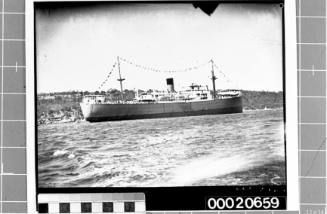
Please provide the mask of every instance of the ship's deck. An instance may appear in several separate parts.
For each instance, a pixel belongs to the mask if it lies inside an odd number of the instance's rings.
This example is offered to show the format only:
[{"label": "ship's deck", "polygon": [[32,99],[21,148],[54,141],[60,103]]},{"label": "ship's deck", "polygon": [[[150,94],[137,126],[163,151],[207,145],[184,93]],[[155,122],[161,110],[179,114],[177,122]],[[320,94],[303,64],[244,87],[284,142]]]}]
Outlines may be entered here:
[{"label": "ship's deck", "polygon": [[[96,103],[88,103],[91,104],[154,104],[175,103],[187,103],[204,102],[209,102],[214,100],[215,99],[199,99],[195,100],[179,100],[161,101],[108,101]],[[215,100],[220,100],[233,98],[237,97],[241,97],[241,95],[237,95],[239,96],[225,96],[217,97]]]}]

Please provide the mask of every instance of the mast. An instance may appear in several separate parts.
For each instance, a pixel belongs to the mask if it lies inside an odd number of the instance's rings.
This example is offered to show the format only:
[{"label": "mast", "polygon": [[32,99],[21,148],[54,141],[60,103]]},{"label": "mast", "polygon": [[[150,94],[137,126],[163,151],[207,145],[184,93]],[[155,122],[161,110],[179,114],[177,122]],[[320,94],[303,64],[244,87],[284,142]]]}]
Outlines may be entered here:
[{"label": "mast", "polygon": [[216,90],[215,81],[217,78],[214,73],[214,63],[212,59],[210,60],[212,67],[212,72],[211,70],[212,78],[211,76],[213,87],[213,97],[215,100],[216,96]]},{"label": "mast", "polygon": [[123,91],[123,87],[122,82],[126,79],[121,77],[120,65],[119,56],[117,56],[117,62],[119,74],[119,79],[116,79],[120,82],[121,94],[121,99],[123,102],[124,98]]}]

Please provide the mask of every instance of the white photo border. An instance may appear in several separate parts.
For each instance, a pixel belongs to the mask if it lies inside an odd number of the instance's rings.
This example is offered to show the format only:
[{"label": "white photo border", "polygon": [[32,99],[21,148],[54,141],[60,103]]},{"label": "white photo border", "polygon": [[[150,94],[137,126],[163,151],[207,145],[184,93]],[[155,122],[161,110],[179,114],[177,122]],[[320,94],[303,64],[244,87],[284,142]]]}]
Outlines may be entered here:
[{"label": "white photo border", "polygon": [[[286,136],[286,150],[287,190],[287,211],[299,211],[299,181],[298,168],[299,168],[298,155],[298,98],[297,100],[298,92],[297,62],[296,41],[296,8],[295,1],[291,0],[284,0],[284,55],[285,80],[284,78],[285,87],[286,117],[286,124],[285,128]],[[28,213],[37,213],[36,208],[36,201],[37,197],[36,192],[36,169],[37,165],[35,156],[36,154],[35,147],[36,135],[35,128],[37,125],[35,110],[36,95],[35,90],[35,54],[34,49],[35,45],[34,36],[35,31],[34,20],[34,2],[58,2],[58,0],[27,0],[26,3],[26,53],[26,130],[27,152],[27,191]],[[77,2],[75,1],[85,2],[90,0],[59,0],[62,2]]]}]

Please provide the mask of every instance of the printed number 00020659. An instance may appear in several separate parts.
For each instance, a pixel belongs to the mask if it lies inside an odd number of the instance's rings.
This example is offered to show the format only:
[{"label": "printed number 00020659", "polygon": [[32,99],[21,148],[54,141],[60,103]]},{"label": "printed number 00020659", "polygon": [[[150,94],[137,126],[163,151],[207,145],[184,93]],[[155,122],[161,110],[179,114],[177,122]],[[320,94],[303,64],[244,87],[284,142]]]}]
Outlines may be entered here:
[{"label": "printed number 00020659", "polygon": [[227,209],[275,209],[279,207],[280,203],[278,198],[276,197],[245,197],[247,198],[239,197],[228,197],[224,198],[209,198],[207,201],[207,207],[210,209],[220,209],[218,210]]}]

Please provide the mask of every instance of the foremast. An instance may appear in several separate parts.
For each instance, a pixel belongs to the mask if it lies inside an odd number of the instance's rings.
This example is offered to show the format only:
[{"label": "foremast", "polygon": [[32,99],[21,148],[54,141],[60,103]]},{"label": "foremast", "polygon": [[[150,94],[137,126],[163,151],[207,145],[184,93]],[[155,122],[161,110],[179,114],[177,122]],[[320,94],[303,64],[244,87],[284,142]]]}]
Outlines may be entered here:
[{"label": "foremast", "polygon": [[123,102],[124,98],[123,86],[122,82],[126,79],[121,77],[120,65],[119,56],[117,56],[117,62],[119,75],[119,79],[116,80],[120,82],[121,95],[121,99]]},{"label": "foremast", "polygon": [[216,90],[215,81],[217,78],[214,73],[214,63],[212,59],[210,60],[212,67],[212,72],[211,70],[212,78],[211,76],[213,87],[213,99],[217,98],[216,97]]}]

